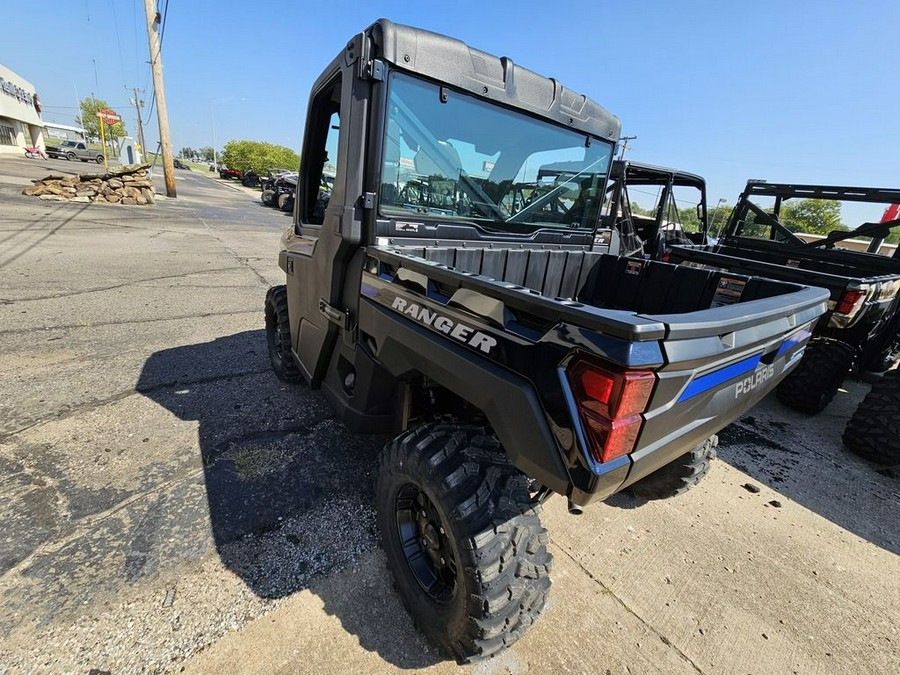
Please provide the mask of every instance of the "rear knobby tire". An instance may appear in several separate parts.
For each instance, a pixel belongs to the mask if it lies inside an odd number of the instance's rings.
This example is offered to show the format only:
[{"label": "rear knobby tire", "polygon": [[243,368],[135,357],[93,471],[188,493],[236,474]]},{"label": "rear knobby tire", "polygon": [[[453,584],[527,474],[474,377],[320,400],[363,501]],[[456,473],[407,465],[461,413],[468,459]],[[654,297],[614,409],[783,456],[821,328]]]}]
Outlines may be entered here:
[{"label": "rear knobby tire", "polygon": [[436,423],[405,432],[384,447],[380,459],[376,496],[381,542],[398,592],[412,618],[431,643],[463,664],[492,656],[520,638],[544,608],[550,585],[551,554],[547,551],[548,535],[539,520],[540,506],[529,496],[529,480],[510,464],[498,440],[485,428]]},{"label": "rear knobby tire", "polygon": [[853,363],[854,350],[845,344],[831,341],[814,340],[809,343],[799,364],[776,388],[776,395],[779,401],[788,407],[800,412],[812,415],[819,413],[832,401]]},{"label": "rear knobby tire", "polygon": [[286,285],[272,286],[267,293],[265,301],[265,314],[267,342],[269,355],[272,368],[278,378],[286,382],[298,382],[303,378],[293,355],[287,302]]},{"label": "rear knobby tire", "polygon": [[845,446],[854,453],[870,461],[887,466],[900,465],[900,371],[893,370],[886,373],[874,384],[847,424],[842,437]]},{"label": "rear knobby tire", "polygon": [[289,193],[283,193],[278,195],[277,200],[277,208],[282,211],[286,210],[284,209],[285,205],[290,197]]},{"label": "rear knobby tire", "polygon": [[650,500],[666,499],[682,494],[696,485],[709,472],[711,461],[716,455],[716,450],[718,443],[718,437],[714,435],[688,452],[633,484],[629,489],[635,496]]}]

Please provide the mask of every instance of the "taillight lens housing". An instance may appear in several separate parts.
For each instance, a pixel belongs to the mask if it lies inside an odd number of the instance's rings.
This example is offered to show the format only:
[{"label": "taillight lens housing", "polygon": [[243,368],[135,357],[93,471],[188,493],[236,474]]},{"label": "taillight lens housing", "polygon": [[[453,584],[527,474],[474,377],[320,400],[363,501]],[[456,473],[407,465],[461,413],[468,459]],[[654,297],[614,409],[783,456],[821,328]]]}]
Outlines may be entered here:
[{"label": "taillight lens housing", "polygon": [[597,462],[606,462],[630,453],[634,448],[643,420],[642,413],[646,410],[656,379],[654,372],[634,370],[620,371],[581,357],[574,360],[568,367],[566,372],[593,457]]},{"label": "taillight lens housing", "polygon": [[839,314],[851,317],[860,309],[867,295],[867,290],[862,290],[849,289],[844,291],[834,311]]}]

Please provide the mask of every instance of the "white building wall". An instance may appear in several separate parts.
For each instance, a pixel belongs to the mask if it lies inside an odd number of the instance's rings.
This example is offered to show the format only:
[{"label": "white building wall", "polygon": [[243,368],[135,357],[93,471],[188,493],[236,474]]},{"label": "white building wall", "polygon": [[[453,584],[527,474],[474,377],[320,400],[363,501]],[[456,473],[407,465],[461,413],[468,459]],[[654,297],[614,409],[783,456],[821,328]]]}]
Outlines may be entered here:
[{"label": "white building wall", "polygon": [[19,154],[23,152],[23,148],[32,146],[45,147],[43,136],[43,122],[36,106],[35,86],[4,66],[0,65],[0,127],[6,127],[0,130],[0,153],[9,154]]}]

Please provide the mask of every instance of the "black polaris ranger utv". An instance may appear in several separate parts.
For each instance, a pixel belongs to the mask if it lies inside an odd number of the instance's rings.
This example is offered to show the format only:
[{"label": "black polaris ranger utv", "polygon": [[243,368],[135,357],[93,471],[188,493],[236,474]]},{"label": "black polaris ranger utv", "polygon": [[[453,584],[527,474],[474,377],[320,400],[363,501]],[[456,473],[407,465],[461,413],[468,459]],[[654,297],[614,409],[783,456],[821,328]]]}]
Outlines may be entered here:
[{"label": "black polaris ranger utv", "polygon": [[[900,362],[900,248],[884,245],[891,231],[900,230],[896,207],[890,206],[900,202],[900,189],[784,184],[749,181],[727,223],[716,247],[676,247],[669,253],[673,261],[823,287],[830,291],[829,311],[816,325],[811,343],[798,367],[777,387],[779,401],[800,412],[816,414],[829,404],[852,367],[860,374],[888,372]],[[842,436],[847,448],[878,463],[900,463],[900,401],[895,394],[882,395],[877,392],[893,392],[897,386],[884,382],[859,406]],[[808,198],[828,201],[870,203],[888,207],[881,222],[866,223],[853,230],[832,232],[826,236],[813,237],[791,232],[781,221],[782,208],[792,200]]]},{"label": "black polaris ranger utv", "polygon": [[[625,255],[664,260],[668,257],[668,247],[674,244],[706,244],[708,234],[708,217],[705,180],[701,176],[676,169],[632,161],[616,160],[612,165],[597,236],[601,243],[605,237],[618,238],[618,248],[612,247],[610,251]],[[649,206],[640,208],[639,201]]]},{"label": "black polaris ranger utv", "polygon": [[[701,477],[714,448],[714,434],[761,399],[800,358],[814,321],[825,311],[826,291],[794,284],[608,255],[593,239],[620,123],[596,103],[515,64],[446,37],[381,20],[351,39],[312,87],[293,225],[283,238],[279,261],[288,285],[271,288],[264,302],[270,357],[277,376],[319,387],[348,427],[357,432],[398,434],[381,454],[376,491],[378,522],[389,567],[406,607],[432,642],[461,662],[492,655],[518,638],[542,610],[550,587],[548,537],[537,518],[542,502],[555,492],[568,498],[573,513],[629,487],[659,498],[680,492]],[[326,204],[320,188],[327,160],[336,173]]]}]

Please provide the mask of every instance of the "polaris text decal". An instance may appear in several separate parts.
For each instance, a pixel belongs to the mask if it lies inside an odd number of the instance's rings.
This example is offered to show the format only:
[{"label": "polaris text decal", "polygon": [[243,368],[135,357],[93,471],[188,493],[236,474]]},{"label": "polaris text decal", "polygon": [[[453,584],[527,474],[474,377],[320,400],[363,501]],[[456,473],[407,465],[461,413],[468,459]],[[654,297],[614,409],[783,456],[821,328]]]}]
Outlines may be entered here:
[{"label": "polaris text decal", "polygon": [[754,374],[747,377],[737,383],[735,391],[735,398],[739,397],[743,394],[749,393],[755,389],[774,375],[774,365],[769,365],[756,371]]},{"label": "polaris text decal", "polygon": [[396,297],[393,301],[392,308],[407,315],[432,328],[470,346],[488,354],[497,343],[496,339],[477,330],[432,311],[415,303],[410,303],[402,297]]}]

